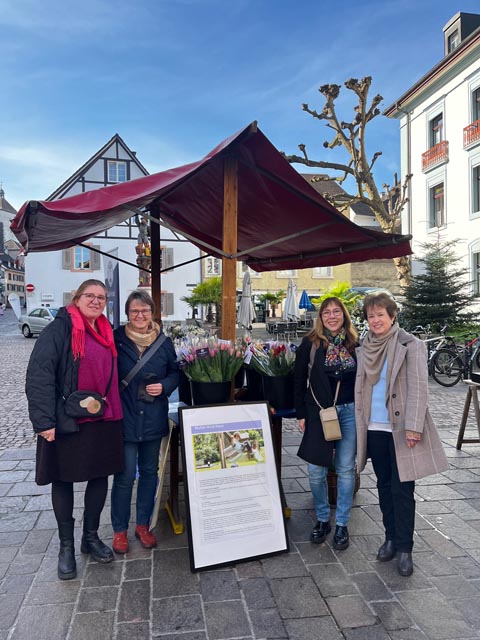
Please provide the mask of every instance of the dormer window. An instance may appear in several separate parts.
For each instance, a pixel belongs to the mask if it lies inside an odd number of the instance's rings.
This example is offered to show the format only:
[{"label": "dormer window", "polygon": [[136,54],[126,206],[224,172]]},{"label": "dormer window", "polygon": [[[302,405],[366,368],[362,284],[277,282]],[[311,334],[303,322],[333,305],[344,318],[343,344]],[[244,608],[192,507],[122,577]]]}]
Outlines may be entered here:
[{"label": "dormer window", "polygon": [[455,49],[457,48],[460,43],[460,38],[458,30],[457,30],[448,36],[447,45],[448,49],[448,53],[450,53]]}]

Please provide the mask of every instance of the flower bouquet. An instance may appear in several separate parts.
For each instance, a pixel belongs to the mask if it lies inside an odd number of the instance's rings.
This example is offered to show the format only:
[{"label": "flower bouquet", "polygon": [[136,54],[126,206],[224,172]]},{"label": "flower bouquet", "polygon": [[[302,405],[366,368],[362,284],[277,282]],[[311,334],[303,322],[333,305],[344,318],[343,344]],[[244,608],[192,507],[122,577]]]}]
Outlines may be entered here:
[{"label": "flower bouquet", "polygon": [[262,375],[272,377],[285,376],[293,374],[295,362],[295,349],[290,345],[280,342],[268,342],[264,344],[260,343],[251,343],[247,349],[252,353],[249,363],[250,366]]},{"label": "flower bouquet", "polygon": [[180,367],[184,372],[188,379],[199,382],[219,382],[232,381],[244,363],[244,350],[240,344],[234,344],[229,341],[216,338],[199,338],[191,336],[183,340],[176,342],[176,349]]}]

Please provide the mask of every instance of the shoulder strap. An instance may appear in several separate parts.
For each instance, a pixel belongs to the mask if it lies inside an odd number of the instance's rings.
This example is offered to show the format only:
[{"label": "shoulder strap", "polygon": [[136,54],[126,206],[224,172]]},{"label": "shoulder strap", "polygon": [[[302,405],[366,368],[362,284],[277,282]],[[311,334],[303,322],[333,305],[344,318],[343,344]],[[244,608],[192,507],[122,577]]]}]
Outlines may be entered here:
[{"label": "shoulder strap", "polygon": [[131,381],[138,372],[154,354],[166,340],[165,334],[162,334],[157,340],[150,348],[143,357],[140,358],[134,366],[125,377],[125,378],[120,381],[121,392],[125,390]]},{"label": "shoulder strap", "polygon": [[103,397],[106,398],[109,392],[112,383],[114,371],[114,357],[112,353],[111,366],[111,370],[109,379],[106,388],[105,393]]},{"label": "shoulder strap", "polygon": [[[310,352],[310,359],[308,367],[308,381],[307,383],[310,389],[310,391],[314,400],[319,407],[323,409],[319,402],[314,394],[312,386],[310,384],[310,376],[318,346],[317,346],[313,340]],[[335,406],[338,398],[339,391],[340,385],[340,380],[337,383],[333,406]]]}]

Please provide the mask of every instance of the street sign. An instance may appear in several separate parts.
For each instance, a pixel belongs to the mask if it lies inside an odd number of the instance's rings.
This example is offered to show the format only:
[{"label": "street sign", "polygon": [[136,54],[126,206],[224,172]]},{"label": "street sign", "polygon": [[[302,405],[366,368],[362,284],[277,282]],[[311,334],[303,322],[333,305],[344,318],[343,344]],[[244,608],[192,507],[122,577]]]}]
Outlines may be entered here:
[{"label": "street sign", "polygon": [[25,290],[29,293],[30,293],[34,292],[35,288],[36,287],[32,284],[26,284],[25,286]]}]

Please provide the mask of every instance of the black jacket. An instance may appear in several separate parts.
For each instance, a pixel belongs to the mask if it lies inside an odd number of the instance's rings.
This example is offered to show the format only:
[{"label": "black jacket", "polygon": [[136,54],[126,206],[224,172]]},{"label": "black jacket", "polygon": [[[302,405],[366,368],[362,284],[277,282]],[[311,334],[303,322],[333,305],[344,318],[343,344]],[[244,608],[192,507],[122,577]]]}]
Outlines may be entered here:
[{"label": "black jacket", "polygon": [[53,322],[46,327],[40,334],[31,355],[27,369],[25,390],[28,402],[29,416],[36,433],[54,428],[60,423],[68,426],[73,432],[76,428],[76,420],[65,414],[63,397],[67,396],[78,388],[78,374],[79,360],[74,361],[71,346],[72,323],[69,314],[63,306],[58,312]]},{"label": "black jacket", "polygon": [[[152,440],[165,436],[168,432],[168,397],[179,384],[179,373],[174,346],[168,337],[166,340],[130,382],[127,388],[121,392],[121,397],[123,410],[124,440],[128,442],[139,442]],[[124,379],[137,362],[139,358],[139,353],[134,343],[126,335],[124,326],[115,329],[114,336],[118,354],[118,362],[119,380]],[[145,374],[155,374],[163,387],[163,393],[155,398],[153,402],[147,402],[138,399],[139,390],[145,383]],[[151,349],[152,345],[145,350],[144,355]]]},{"label": "black jacket", "polygon": [[[309,338],[305,336],[296,353],[294,376],[294,392],[296,413],[298,419],[305,419],[305,429],[300,447],[297,455],[308,462],[320,466],[332,466],[333,454],[335,445],[333,441],[326,441],[323,434],[323,430],[319,416],[319,408],[307,386],[308,372],[312,343]],[[311,372],[310,381],[314,394],[321,406],[325,408],[333,405],[337,380],[341,381],[339,396],[337,400],[337,405],[354,402],[355,369],[327,371],[325,367],[325,351],[321,343],[316,352]],[[353,351],[352,356],[356,357]]]}]

